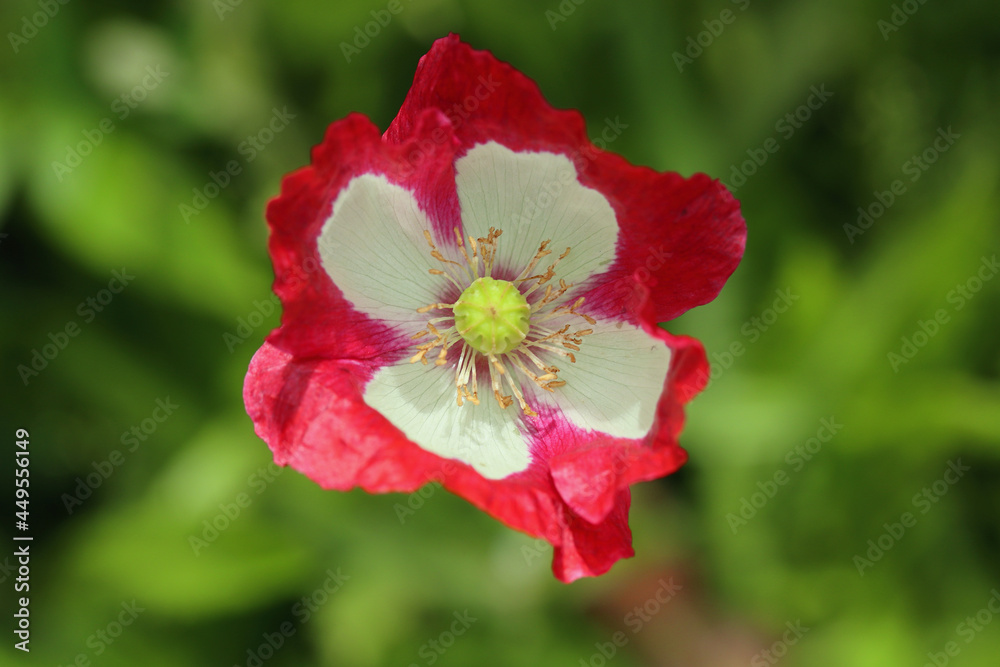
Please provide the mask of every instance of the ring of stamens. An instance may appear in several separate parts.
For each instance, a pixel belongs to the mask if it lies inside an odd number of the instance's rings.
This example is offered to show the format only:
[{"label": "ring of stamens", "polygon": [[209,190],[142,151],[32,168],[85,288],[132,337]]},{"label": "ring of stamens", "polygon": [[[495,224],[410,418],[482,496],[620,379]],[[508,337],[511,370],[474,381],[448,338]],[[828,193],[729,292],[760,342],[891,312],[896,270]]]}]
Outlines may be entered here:
[{"label": "ring of stamens", "polygon": [[[448,350],[454,345],[461,346],[455,366],[456,403],[461,407],[466,400],[478,406],[478,359],[484,357],[494,398],[503,409],[516,401],[527,416],[538,416],[526,403],[519,381],[508,365],[546,391],[552,392],[567,383],[558,378],[560,368],[544,362],[537,354],[539,350],[567,358],[571,364],[576,362],[573,351],[579,351],[584,337],[593,333],[591,328],[573,329],[569,323],[556,330],[544,324],[555,317],[576,316],[593,326],[597,321],[579,310],[584,300],[582,296],[569,305],[563,298],[572,285],[561,279],[554,285],[555,268],[571,252],[568,246],[543,273],[532,274],[537,264],[552,252],[548,247],[550,239],[542,242],[531,261],[513,281],[492,281],[512,285],[529,309],[527,329],[515,344],[495,346],[472,345],[462,332],[469,333],[469,323],[463,320],[462,296],[454,303],[433,303],[416,310],[422,315],[437,310],[451,311],[445,315],[430,317],[425,328],[412,336],[414,341],[431,336],[428,341],[415,344],[417,351],[409,362],[428,364],[431,356],[436,366],[446,365]],[[429,269],[430,273],[448,279],[464,297],[478,281],[491,280],[497,251],[497,243],[502,231],[491,227],[486,237],[464,239],[458,229],[454,231],[463,263],[445,258],[434,243],[429,232],[423,231],[432,255],[443,267]],[[529,305],[528,297],[543,286],[545,291]],[[515,295],[506,293],[505,298],[515,299]]]},{"label": "ring of stamens", "polygon": [[484,354],[503,354],[515,349],[530,331],[530,304],[512,282],[480,276],[460,296],[453,309],[456,328],[465,341],[477,351]]}]

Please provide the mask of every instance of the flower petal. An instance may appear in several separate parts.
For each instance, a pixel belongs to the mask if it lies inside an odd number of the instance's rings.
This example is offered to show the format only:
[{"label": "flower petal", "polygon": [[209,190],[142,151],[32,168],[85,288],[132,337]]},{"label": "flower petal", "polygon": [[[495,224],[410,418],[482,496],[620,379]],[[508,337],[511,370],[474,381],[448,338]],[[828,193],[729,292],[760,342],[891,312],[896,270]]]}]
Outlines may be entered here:
[{"label": "flower petal", "polygon": [[432,107],[450,118],[461,156],[475,147],[493,140],[516,152],[541,151],[562,154],[575,164],[580,183],[601,193],[613,209],[621,228],[616,262],[599,281],[593,280],[587,302],[605,316],[624,317],[617,298],[619,281],[631,281],[638,271],[645,285],[655,289],[650,298],[657,322],[667,321],[696,306],[712,300],[738,265],[745,247],[746,227],[736,200],[720,182],[700,173],[689,178],[632,165],[618,155],[599,150],[588,140],[582,116],[577,111],[555,109],[544,99],[535,82],[486,51],[476,51],[453,34],[437,41],[419,63],[411,90],[385,136],[397,140],[410,136],[422,112]]},{"label": "flower petal", "polygon": [[482,396],[478,405],[467,402],[459,408],[457,404],[453,370],[403,361],[383,368],[366,386],[364,396],[366,403],[380,412],[412,441],[425,450],[446,458],[455,459],[471,465],[479,474],[488,479],[500,479],[529,468],[530,460],[528,443],[518,426],[522,417],[513,409],[502,409],[489,393]]},{"label": "flower petal", "polygon": [[[584,337],[579,350],[574,352],[576,363],[560,358],[556,363],[560,369],[559,378],[567,384],[551,392],[536,391],[541,401],[554,406],[574,425],[585,430],[603,433],[616,438],[636,439],[645,437],[652,427],[658,402],[670,364],[671,354],[667,346],[637,326],[620,322],[598,321],[592,328],[594,333]],[[552,328],[561,326],[557,321]]]},{"label": "flower petal", "polygon": [[451,121],[461,154],[478,144],[496,141],[516,151],[541,151],[562,152],[572,157],[572,149],[587,144],[583,117],[576,111],[554,109],[544,98],[535,82],[508,64],[500,61],[487,51],[475,50],[452,34],[434,42],[429,52],[421,58],[410,89],[397,115],[386,132],[386,137],[393,142],[410,137],[425,109],[437,109]]},{"label": "flower petal", "polygon": [[742,258],[746,239],[746,226],[739,210],[739,204],[722,184],[701,173],[686,179],[675,173],[659,173],[647,168],[632,166],[617,156],[602,153],[581,176],[582,183],[607,195],[621,226],[619,248],[615,263],[603,274],[591,281],[592,290],[586,294],[589,311],[596,316],[628,318],[621,305],[623,293],[631,289],[630,284],[636,279],[650,290],[650,304],[655,322],[671,320],[691,308],[708,302],[715,298]]},{"label": "flower petal", "polygon": [[317,242],[322,265],[329,277],[355,309],[385,323],[411,326],[414,334],[426,325],[427,316],[418,314],[416,309],[438,301],[443,281],[427,271],[435,266],[422,231],[431,229],[430,222],[411,192],[388,181],[384,175],[368,173],[355,177],[341,192],[334,203],[330,217],[324,223]]},{"label": "flower petal", "polygon": [[613,508],[615,500],[620,490],[625,450],[622,446],[613,446],[583,448],[570,451],[553,459],[549,463],[553,481],[560,495],[576,513],[592,524],[599,524]]},{"label": "flower petal", "polygon": [[[410,345],[410,331],[396,326],[402,303],[380,313],[387,322],[375,320],[358,310],[329,276],[325,268],[342,262],[355,270],[366,256],[395,249],[363,244],[383,241],[393,214],[399,213],[401,225],[394,233],[410,238],[414,228],[426,222],[438,237],[460,224],[459,205],[454,184],[454,148],[448,119],[435,110],[427,110],[414,128],[414,135],[398,145],[383,141],[377,128],[366,118],[355,113],[331,125],[322,144],[313,151],[313,164],[284,178],[281,194],[268,204],[267,217],[271,232],[269,247],[276,275],[274,289],[283,302],[282,326],[270,335],[268,340],[301,357],[346,358],[393,361],[390,353]],[[339,239],[327,236],[321,249],[320,235],[327,224],[347,226],[352,245],[337,246]],[[417,150],[424,156],[422,169],[414,171],[408,158]],[[364,289],[346,279],[353,299],[362,299]],[[416,270],[411,278],[416,281],[431,277]],[[341,216],[333,216],[336,202],[340,202]],[[353,226],[342,216],[353,212]],[[435,143],[431,136],[445,139]]]},{"label": "flower petal", "polygon": [[573,163],[563,155],[547,152],[515,152],[495,142],[490,142],[473,147],[456,162],[457,193],[461,204],[464,231],[475,238],[484,237],[491,226],[504,230],[499,242],[498,261],[515,277],[530,262],[543,241],[552,240],[549,249],[553,254],[542,260],[538,267],[539,274],[569,246],[572,252],[558,264],[557,276],[570,284],[580,283],[613,260],[618,233],[618,224],[613,211],[605,198],[598,192],[580,185]]},{"label": "flower petal", "polygon": [[635,553],[632,547],[632,534],[627,521],[631,495],[627,487],[618,491],[614,499],[613,508],[601,522],[594,524],[574,515],[567,516],[561,547],[555,550],[553,561],[553,572],[561,581],[570,582],[585,576],[598,576],[606,572],[619,559],[632,557]]},{"label": "flower petal", "polygon": [[381,415],[362,400],[361,387],[366,373],[364,367],[351,361],[298,358],[276,346],[265,342],[251,362],[244,389],[246,407],[258,435],[268,443],[278,464],[291,466],[308,476],[323,487],[345,490],[360,487],[372,492],[413,491],[430,479],[441,460],[411,443]]},{"label": "flower petal", "polygon": [[[533,467],[548,469],[555,489],[574,514],[592,524],[600,524],[614,510],[618,494],[632,483],[654,479],[675,472],[688,458],[677,440],[684,422],[684,406],[704,387],[708,377],[708,364],[701,343],[691,338],[671,335],[651,321],[653,309],[648,292],[642,285],[635,284],[633,300],[642,331],[628,334],[644,346],[666,346],[669,351],[669,364],[661,389],[648,390],[648,396],[658,397],[648,430],[638,434],[619,430],[619,437],[581,426],[566,416],[558,401],[559,392],[570,389],[572,381],[549,396],[546,409],[540,409],[539,431],[545,433],[544,442],[536,442],[532,449]],[[648,407],[630,407],[635,414],[648,415]],[[591,336],[586,336],[580,352],[586,348]],[[572,368],[578,364],[561,364],[561,367]],[[622,323],[621,330],[627,330],[630,325]],[[646,336],[644,344],[640,334]]]}]

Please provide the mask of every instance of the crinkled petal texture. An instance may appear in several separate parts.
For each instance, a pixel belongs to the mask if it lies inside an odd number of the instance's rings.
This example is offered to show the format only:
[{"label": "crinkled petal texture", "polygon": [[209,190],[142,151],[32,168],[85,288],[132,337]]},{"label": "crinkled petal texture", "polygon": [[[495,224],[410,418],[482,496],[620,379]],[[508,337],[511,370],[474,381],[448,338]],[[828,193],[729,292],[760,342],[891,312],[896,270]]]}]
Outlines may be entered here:
[{"label": "crinkled petal texture", "polygon": [[[243,391],[248,413],[279,464],[292,466],[326,488],[408,493],[433,479],[510,526],[550,542],[554,548],[553,572],[563,581],[602,574],[619,559],[633,555],[628,518],[631,484],[672,473],[687,457],[676,441],[683,425],[683,406],[706,385],[708,366],[703,349],[695,339],[670,335],[656,325],[715,297],[742,257],[746,230],[736,202],[719,182],[701,174],[688,178],[634,166],[588,142],[580,114],[550,108],[532,81],[486,52],[474,51],[453,35],[438,41],[420,62],[412,89],[384,137],[368,119],[355,114],[331,125],[310,166],[289,175],[267,210],[276,291],[283,304],[282,322],[252,359]],[[431,317],[416,310],[431,303],[455,301],[459,288],[430,271],[444,266],[430,255],[425,229],[445,260],[462,263],[454,229],[474,238],[486,236],[489,227],[501,228],[494,276],[511,281],[531,259],[542,240],[551,239],[555,254],[572,247],[555,274],[573,286],[567,297],[584,297],[584,311],[596,321],[572,362],[558,356],[562,386],[549,393],[529,382],[522,385],[535,417],[494,402],[487,383],[480,404],[456,406],[455,358],[448,356],[443,366],[410,363],[417,334]],[[558,358],[540,350],[546,364]]]}]

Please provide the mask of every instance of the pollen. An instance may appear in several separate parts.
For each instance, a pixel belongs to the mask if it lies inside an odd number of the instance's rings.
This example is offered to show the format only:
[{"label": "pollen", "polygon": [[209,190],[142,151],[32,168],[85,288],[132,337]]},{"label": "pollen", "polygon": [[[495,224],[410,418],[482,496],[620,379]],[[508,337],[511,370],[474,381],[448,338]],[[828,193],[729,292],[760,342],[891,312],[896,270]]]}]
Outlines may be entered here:
[{"label": "pollen", "polygon": [[[446,312],[428,319],[426,328],[411,336],[417,351],[409,360],[427,365],[432,358],[435,366],[452,366],[455,374],[456,404],[460,407],[467,401],[479,406],[480,374],[501,408],[507,408],[516,400],[525,416],[538,416],[528,403],[520,381],[525,379],[544,391],[552,392],[567,383],[558,376],[560,369],[550,362],[552,357],[563,357],[573,364],[585,336],[594,333],[592,328],[575,328],[565,320],[579,318],[589,325],[597,324],[594,319],[579,310],[584,301],[581,297],[570,302],[566,295],[573,286],[561,280],[553,284],[557,265],[571,253],[568,247],[541,273],[533,273],[537,264],[552,253],[548,240],[541,243],[534,256],[513,281],[492,278],[501,230],[492,227],[485,238],[464,238],[456,227],[454,231],[461,261],[447,258],[434,243],[428,230],[424,232],[432,256],[441,267],[428,270],[433,275],[441,276],[462,291],[455,303],[435,303],[419,308],[417,313]],[[454,346],[455,354],[448,354]]]}]

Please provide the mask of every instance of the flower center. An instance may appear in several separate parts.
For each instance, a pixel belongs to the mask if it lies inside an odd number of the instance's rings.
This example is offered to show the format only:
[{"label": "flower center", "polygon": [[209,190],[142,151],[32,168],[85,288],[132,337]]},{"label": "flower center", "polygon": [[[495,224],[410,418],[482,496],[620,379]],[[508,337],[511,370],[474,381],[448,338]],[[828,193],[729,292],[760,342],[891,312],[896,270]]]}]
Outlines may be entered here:
[{"label": "flower center", "polygon": [[[495,398],[503,409],[516,399],[525,415],[538,416],[526,403],[517,373],[529,379],[540,388],[551,392],[567,383],[557,378],[560,369],[541,357],[562,356],[575,363],[574,351],[579,351],[583,337],[594,332],[588,328],[570,332],[570,323],[555,329],[549,320],[577,316],[593,326],[597,321],[578,310],[584,299],[580,297],[570,304],[564,296],[572,286],[559,279],[557,287],[549,283],[555,277],[555,267],[571,252],[569,247],[541,274],[531,274],[540,260],[553,253],[548,248],[549,240],[542,242],[533,258],[513,282],[491,278],[500,230],[491,227],[486,238],[474,238],[463,239],[456,227],[456,239],[464,264],[448,259],[437,249],[428,230],[424,232],[432,257],[443,265],[443,269],[429,269],[430,274],[443,276],[462,292],[456,303],[436,303],[417,309],[418,314],[447,309],[450,314],[430,318],[425,329],[411,336],[415,340],[433,335],[429,342],[415,344],[418,351],[409,361],[428,364],[428,355],[440,346],[434,362],[436,367],[448,364],[448,351],[454,345],[461,346],[454,365],[457,406],[461,407],[466,400],[478,406],[479,373],[486,372]],[[545,291],[531,303],[527,298],[543,285]]]},{"label": "flower center", "polygon": [[527,300],[512,282],[486,277],[476,279],[461,295],[453,308],[456,328],[464,340],[477,351],[486,354],[504,354],[516,348],[528,335],[530,324],[530,307]]}]

